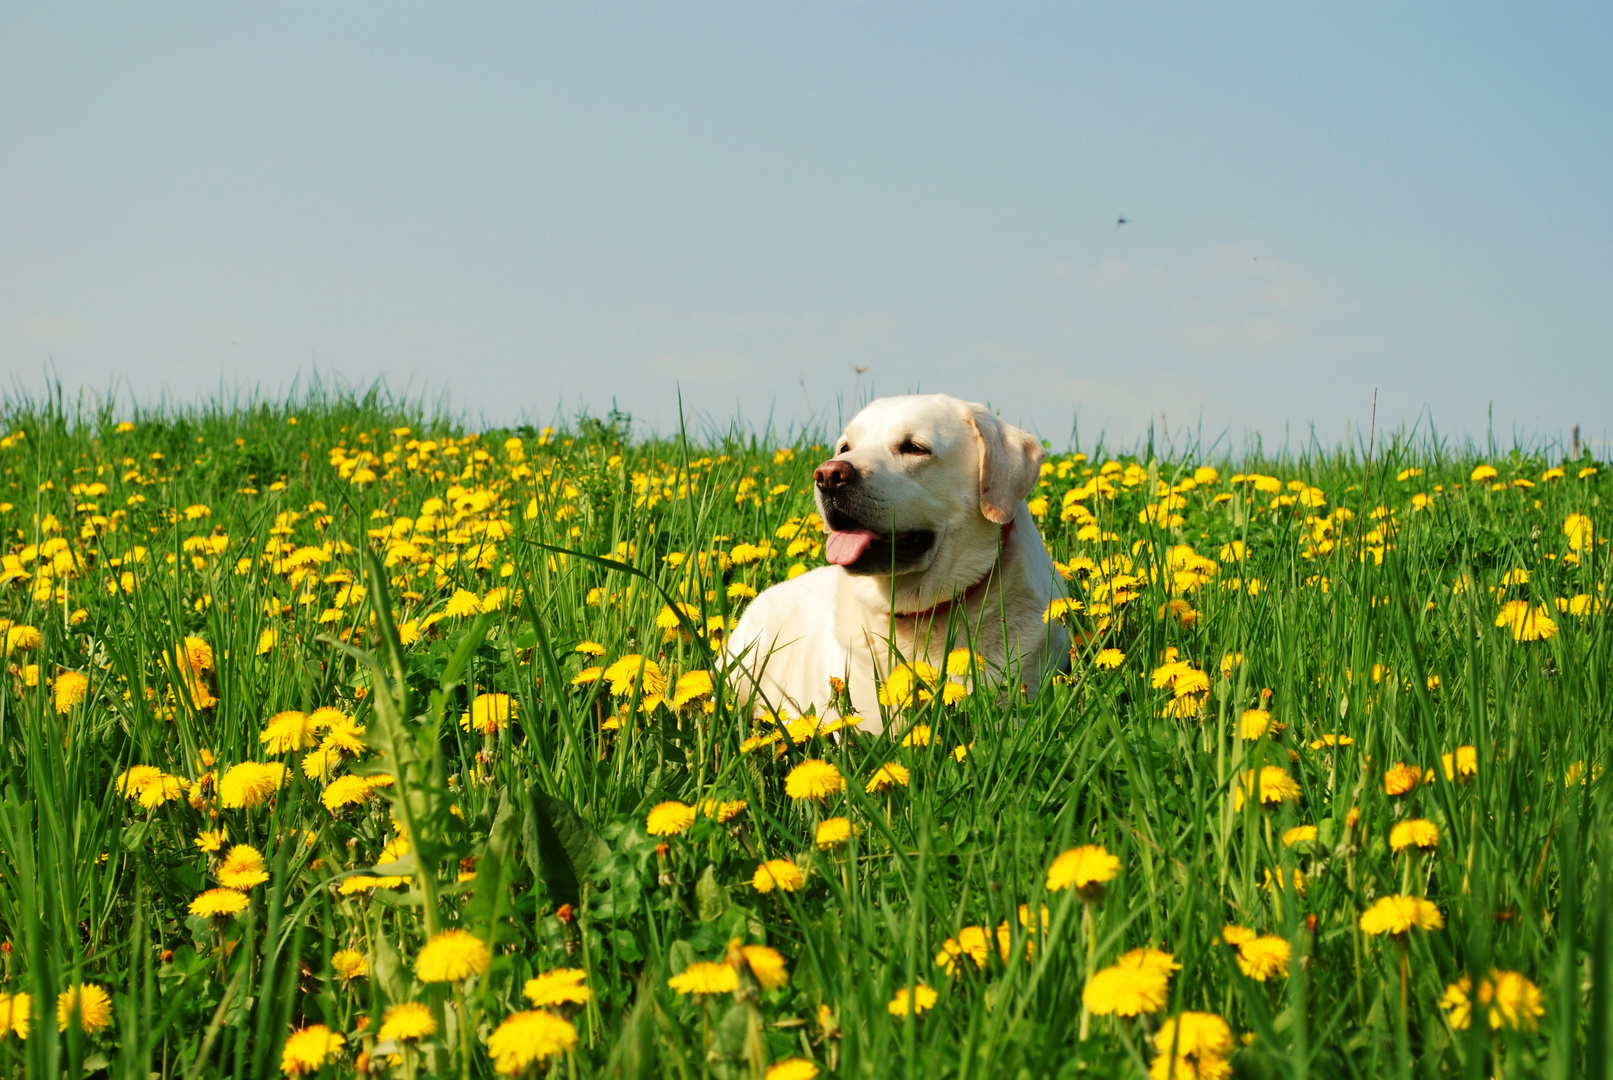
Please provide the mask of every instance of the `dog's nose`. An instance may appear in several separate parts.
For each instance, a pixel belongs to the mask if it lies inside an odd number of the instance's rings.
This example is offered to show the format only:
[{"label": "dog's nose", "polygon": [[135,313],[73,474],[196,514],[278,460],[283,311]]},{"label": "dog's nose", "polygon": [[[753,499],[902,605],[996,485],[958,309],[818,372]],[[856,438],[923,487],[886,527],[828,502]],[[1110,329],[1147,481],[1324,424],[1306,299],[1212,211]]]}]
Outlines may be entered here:
[{"label": "dog's nose", "polygon": [[818,466],[814,472],[814,479],[817,487],[826,492],[832,492],[850,483],[856,477],[856,471],[850,463],[841,459],[831,459]]}]

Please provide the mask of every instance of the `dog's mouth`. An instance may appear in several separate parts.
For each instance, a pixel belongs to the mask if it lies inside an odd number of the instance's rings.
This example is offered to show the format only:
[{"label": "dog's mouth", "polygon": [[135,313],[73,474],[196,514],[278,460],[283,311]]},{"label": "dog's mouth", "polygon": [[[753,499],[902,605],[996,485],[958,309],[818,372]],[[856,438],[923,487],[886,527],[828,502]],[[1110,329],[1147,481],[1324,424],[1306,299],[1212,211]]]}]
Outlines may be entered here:
[{"label": "dog's mouth", "polygon": [[935,543],[935,531],[922,529],[883,533],[867,528],[844,514],[830,511],[827,522],[829,530],[825,543],[825,555],[830,563],[841,566],[851,573],[868,574],[899,572],[920,560]]}]

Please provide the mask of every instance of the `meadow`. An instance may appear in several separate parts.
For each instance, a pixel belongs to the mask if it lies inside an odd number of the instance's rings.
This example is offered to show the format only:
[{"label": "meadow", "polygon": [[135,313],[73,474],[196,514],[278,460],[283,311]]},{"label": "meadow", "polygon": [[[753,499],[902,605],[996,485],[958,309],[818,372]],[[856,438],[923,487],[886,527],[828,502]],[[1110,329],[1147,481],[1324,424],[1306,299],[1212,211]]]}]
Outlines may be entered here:
[{"label": "meadow", "polygon": [[724,685],[716,660],[723,636],[756,591],[824,561],[809,479],[833,432],[782,442],[739,432],[635,439],[620,417],[486,431],[377,394],[146,411],[17,398],[0,411],[0,787],[0,1076],[520,1076],[817,1077],[1608,1077],[1613,1026],[1609,789],[1609,468],[1555,446],[1500,448],[1400,436],[1286,456],[1099,446],[1051,447],[1031,507],[1071,595],[1051,612],[1075,637],[1069,672],[1019,694],[988,688],[959,624],[946,668],[899,667],[880,697],[889,734],[869,735],[817,717],[759,716]]}]

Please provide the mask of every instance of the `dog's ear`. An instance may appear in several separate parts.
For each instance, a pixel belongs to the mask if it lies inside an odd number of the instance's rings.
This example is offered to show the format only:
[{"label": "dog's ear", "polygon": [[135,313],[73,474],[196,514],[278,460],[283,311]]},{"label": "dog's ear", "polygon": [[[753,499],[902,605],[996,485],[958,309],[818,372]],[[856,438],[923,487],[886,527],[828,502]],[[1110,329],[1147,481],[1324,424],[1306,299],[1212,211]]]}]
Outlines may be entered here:
[{"label": "dog's ear", "polygon": [[1012,519],[1018,507],[1034,488],[1039,478],[1044,451],[1039,442],[1029,433],[1005,422],[979,405],[973,405],[969,418],[976,440],[979,457],[979,495],[981,512],[989,521],[1004,525]]}]

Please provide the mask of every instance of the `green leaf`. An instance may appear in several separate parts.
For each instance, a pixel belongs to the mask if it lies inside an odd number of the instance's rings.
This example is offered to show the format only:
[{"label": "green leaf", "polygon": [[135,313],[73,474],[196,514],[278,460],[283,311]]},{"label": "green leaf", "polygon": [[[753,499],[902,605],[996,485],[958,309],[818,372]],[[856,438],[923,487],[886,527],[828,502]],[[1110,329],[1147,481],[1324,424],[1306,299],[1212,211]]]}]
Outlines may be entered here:
[{"label": "green leaf", "polygon": [[728,909],[730,901],[726,888],[717,880],[715,866],[709,862],[696,884],[696,893],[698,916],[702,921],[710,922],[719,918]]},{"label": "green leaf", "polygon": [[581,884],[586,881],[593,866],[609,854],[609,850],[590,825],[568,804],[533,785],[528,789],[523,834],[528,864],[537,878],[542,881],[551,898],[559,903],[577,906],[581,904]]},{"label": "green leaf", "polygon": [[478,860],[472,887],[472,896],[466,908],[465,919],[477,936],[492,945],[499,904],[503,898],[510,871],[510,858],[520,830],[507,788],[501,795],[485,849]]}]

